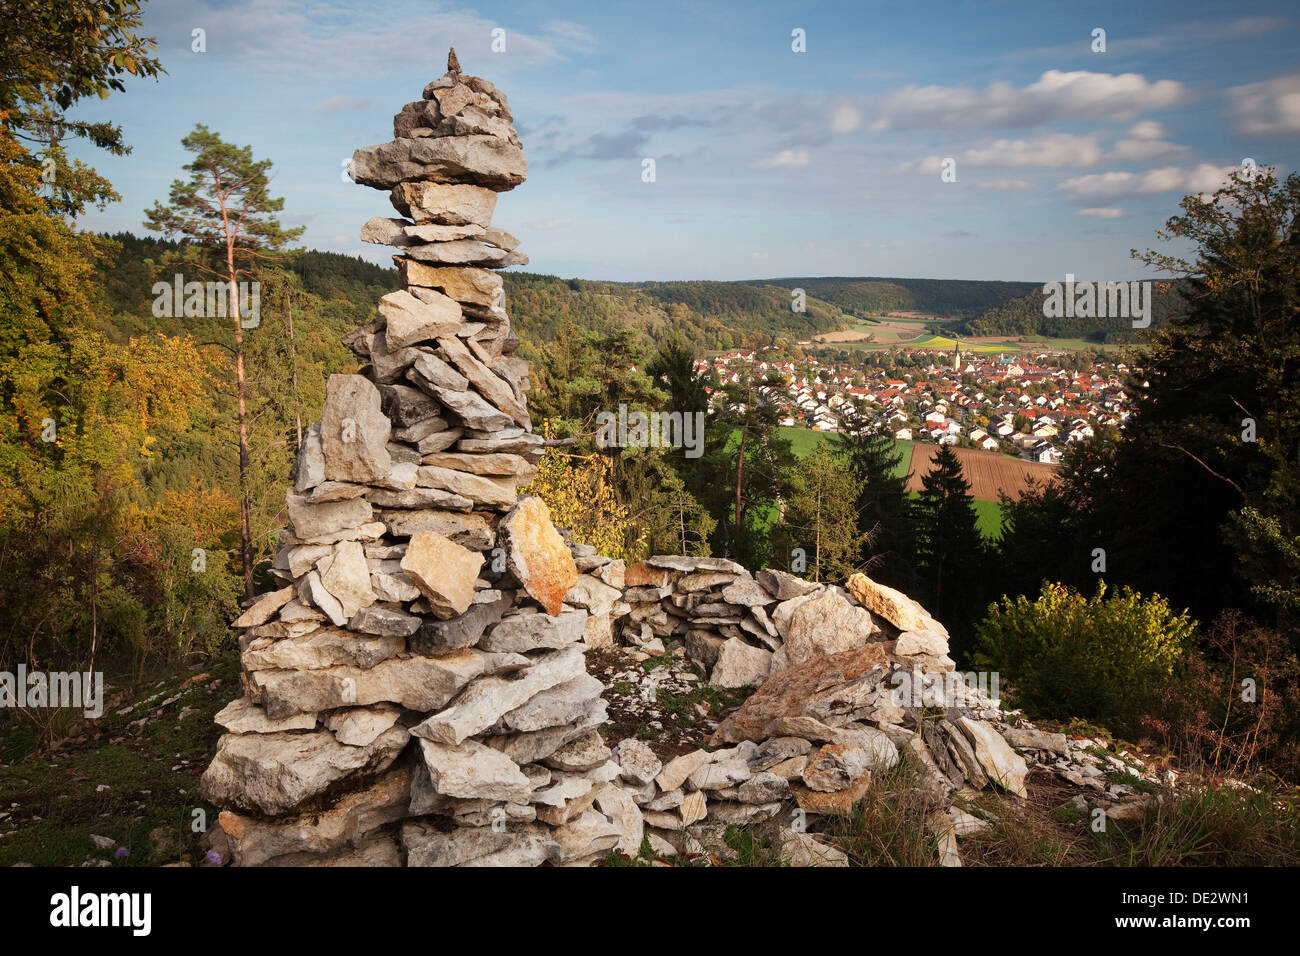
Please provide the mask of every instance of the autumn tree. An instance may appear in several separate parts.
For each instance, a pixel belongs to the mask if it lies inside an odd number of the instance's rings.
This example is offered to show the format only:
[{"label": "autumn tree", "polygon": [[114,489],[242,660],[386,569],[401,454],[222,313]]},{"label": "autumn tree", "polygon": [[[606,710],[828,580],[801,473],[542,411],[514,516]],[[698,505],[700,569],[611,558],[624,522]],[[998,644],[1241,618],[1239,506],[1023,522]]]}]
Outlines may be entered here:
[{"label": "autumn tree", "polygon": [[112,92],[124,90],[126,76],[155,77],[164,71],[154,55],[156,39],[137,35],[142,4],[136,0],[62,0],[54,4],[37,0],[0,0],[0,114],[0,121],[14,140],[32,144],[18,152],[10,150],[4,161],[38,171],[41,188],[50,187],[44,201],[51,213],[75,217],[90,203],[101,205],[118,198],[110,183],[83,162],[69,163],[63,144],[68,137],[84,139],[116,156],[129,153],[121,127],[105,121],[72,120],[66,112],[87,97],[106,99]]},{"label": "autumn tree", "polygon": [[176,260],[225,282],[228,292],[224,306],[233,332],[233,367],[236,399],[241,513],[241,549],[246,600],[255,596],[248,474],[250,464],[249,433],[240,278],[253,279],[257,265],[301,235],[305,227],[285,229],[273,214],[283,209],[283,199],[269,195],[271,160],[254,161],[250,147],[234,147],[200,124],[181,142],[195,157],[185,168],[190,178],[173,182],[167,206],[157,202],[146,214],[145,227],[168,236],[192,240],[176,255]]}]

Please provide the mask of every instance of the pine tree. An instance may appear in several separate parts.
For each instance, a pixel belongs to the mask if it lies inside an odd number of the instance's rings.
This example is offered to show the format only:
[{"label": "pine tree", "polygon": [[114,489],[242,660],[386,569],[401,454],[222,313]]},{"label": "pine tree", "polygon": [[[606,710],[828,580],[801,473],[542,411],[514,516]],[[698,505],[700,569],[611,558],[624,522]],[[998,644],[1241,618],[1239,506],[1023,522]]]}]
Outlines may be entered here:
[{"label": "pine tree", "polygon": [[182,145],[196,156],[185,168],[190,178],[172,182],[168,205],[157,203],[146,212],[145,227],[170,237],[188,238],[194,242],[177,259],[226,282],[228,290],[227,312],[233,329],[234,376],[236,397],[241,513],[241,548],[246,600],[254,597],[253,556],[248,479],[250,459],[243,330],[239,288],[240,277],[254,277],[253,265],[301,235],[305,227],[285,230],[273,214],[283,208],[283,199],[269,196],[271,160],[253,161],[251,147],[236,148],[200,124],[182,140]]},{"label": "pine tree", "polygon": [[906,486],[908,474],[897,474],[904,454],[887,432],[863,415],[857,414],[850,417],[836,439],[859,490],[855,510],[856,527],[864,544],[858,563],[872,576],[910,594],[916,583],[915,551],[910,503]]},{"label": "pine tree", "polygon": [[978,617],[984,571],[985,549],[978,528],[977,517],[969,487],[959,460],[951,446],[940,446],[931,471],[922,478],[923,489],[914,504],[919,584],[917,598],[950,630],[953,653],[962,654]]}]

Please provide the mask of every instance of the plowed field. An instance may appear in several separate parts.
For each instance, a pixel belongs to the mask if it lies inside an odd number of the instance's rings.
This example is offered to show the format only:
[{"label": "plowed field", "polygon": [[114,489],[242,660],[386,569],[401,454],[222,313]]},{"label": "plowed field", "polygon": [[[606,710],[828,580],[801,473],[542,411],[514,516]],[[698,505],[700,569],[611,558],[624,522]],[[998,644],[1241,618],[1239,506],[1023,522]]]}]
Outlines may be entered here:
[{"label": "plowed field", "polygon": [[[994,452],[958,447],[953,448],[960,462],[974,498],[997,501],[1000,491],[1005,491],[1013,500],[1019,498],[1030,477],[1039,485],[1055,479],[1057,468],[1051,465],[1014,459]],[[910,491],[922,491],[922,477],[930,472],[939,446],[918,443],[913,445],[910,467],[911,474],[907,487]]]}]

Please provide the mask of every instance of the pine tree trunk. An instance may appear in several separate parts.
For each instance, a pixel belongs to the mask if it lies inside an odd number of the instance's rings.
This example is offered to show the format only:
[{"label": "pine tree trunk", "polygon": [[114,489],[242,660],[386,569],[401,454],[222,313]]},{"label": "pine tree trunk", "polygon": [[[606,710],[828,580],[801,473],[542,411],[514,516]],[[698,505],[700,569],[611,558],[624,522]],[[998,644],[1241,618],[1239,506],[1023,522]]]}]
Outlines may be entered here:
[{"label": "pine tree trunk", "polygon": [[240,505],[241,511],[241,551],[245,598],[251,601],[255,595],[253,576],[253,560],[251,530],[251,513],[248,489],[248,473],[250,461],[247,420],[246,385],[241,318],[232,244],[227,243],[227,266],[231,306],[230,311],[233,317],[236,391],[237,400]]}]

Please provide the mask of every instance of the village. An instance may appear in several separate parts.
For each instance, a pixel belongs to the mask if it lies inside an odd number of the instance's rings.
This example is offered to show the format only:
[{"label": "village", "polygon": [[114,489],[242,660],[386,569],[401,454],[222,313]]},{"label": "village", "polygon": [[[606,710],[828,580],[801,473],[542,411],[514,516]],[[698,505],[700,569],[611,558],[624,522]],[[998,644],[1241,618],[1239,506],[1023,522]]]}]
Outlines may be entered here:
[{"label": "village", "polygon": [[882,428],[898,440],[975,448],[1047,464],[1058,464],[1068,444],[1083,441],[1104,430],[1121,428],[1135,405],[1125,382],[1131,369],[1125,362],[1095,360],[1085,369],[1071,371],[1062,366],[1062,353],[1042,352],[1033,355],[966,351],[957,346],[950,352],[919,348],[907,354],[929,364],[910,367],[889,364],[856,368],[846,363],[823,363],[812,353],[797,361],[769,361],[753,350],[735,350],[697,361],[695,370],[711,379],[711,403],[723,400],[722,385],[743,382],[751,373],[763,383],[755,388],[760,400],[778,407],[783,425],[833,433],[861,426]]}]

